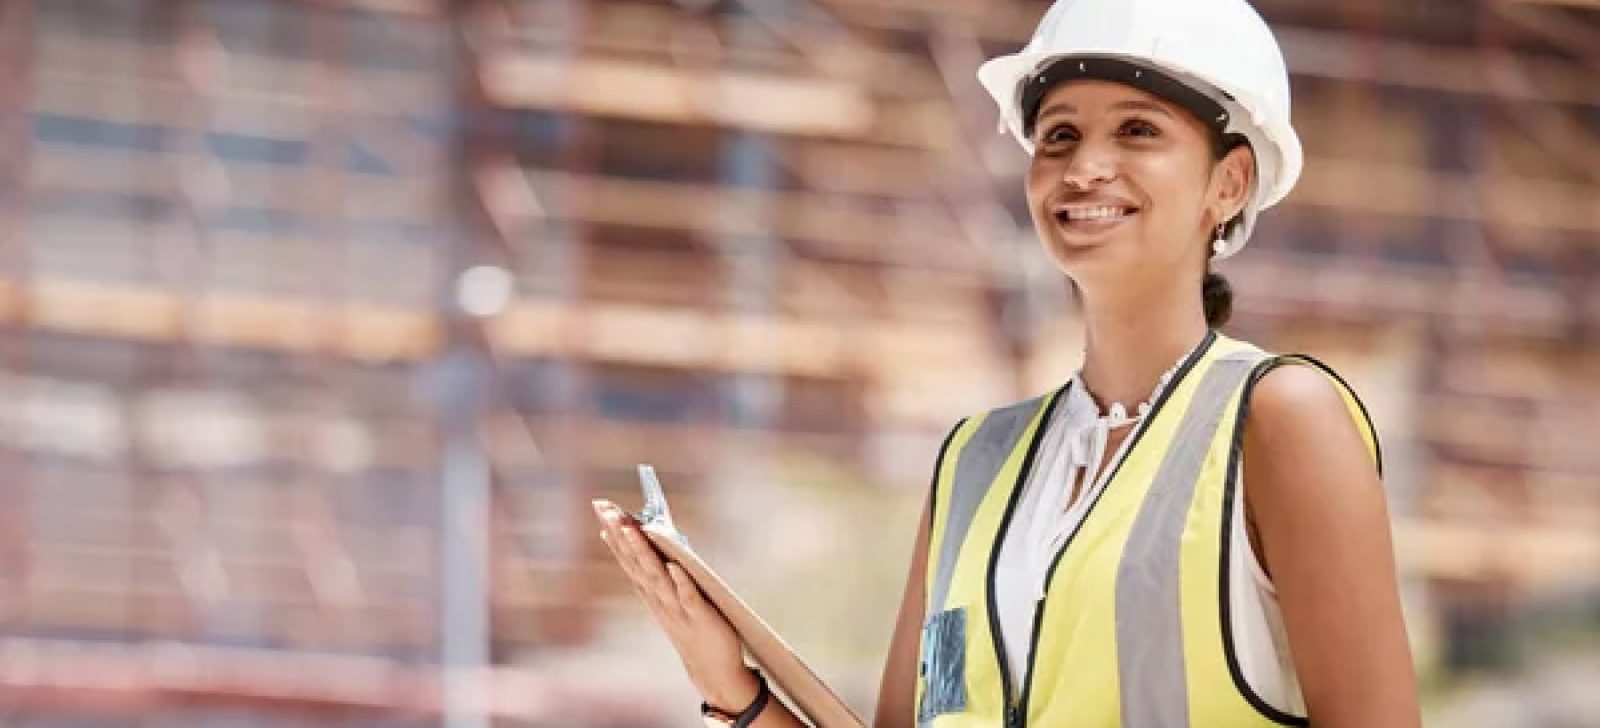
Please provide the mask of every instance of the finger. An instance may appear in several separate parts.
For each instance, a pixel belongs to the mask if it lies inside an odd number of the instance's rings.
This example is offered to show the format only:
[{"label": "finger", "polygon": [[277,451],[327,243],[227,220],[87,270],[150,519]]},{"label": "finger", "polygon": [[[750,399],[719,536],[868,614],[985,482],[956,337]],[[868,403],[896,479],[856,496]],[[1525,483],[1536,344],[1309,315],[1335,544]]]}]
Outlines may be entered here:
[{"label": "finger", "polygon": [[626,574],[628,568],[622,564],[622,557],[613,543],[610,534],[608,530],[603,529],[599,531],[599,536],[606,548],[611,554],[614,560],[616,560]]},{"label": "finger", "polygon": [[599,534],[602,541],[630,583],[635,580],[631,571],[631,566],[623,555],[618,549],[610,532],[606,530],[601,530]]},{"label": "finger", "polygon": [[623,522],[619,511],[613,507],[602,511],[600,520],[609,536],[610,542],[620,556],[626,556],[628,552],[628,546],[621,531]]},{"label": "finger", "polygon": [[619,548],[623,545],[621,541],[621,534],[618,529],[623,522],[621,510],[612,503],[602,499],[594,499],[592,503],[596,517],[604,528],[611,534],[612,545]]},{"label": "finger", "polygon": [[602,526],[607,525],[608,515],[611,511],[608,502],[598,499],[590,501],[596,518]]},{"label": "finger", "polygon": [[607,541],[621,564],[631,575],[635,573],[634,560],[630,553],[630,547],[621,530],[621,522],[614,510],[607,510],[601,519],[607,536]]},{"label": "finger", "polygon": [[673,586],[668,576],[662,560],[648,541],[646,536],[636,527],[624,526],[622,529],[627,545],[628,552],[633,559],[636,572],[642,576],[642,585],[653,592],[653,596],[672,612],[682,613],[677,604]]},{"label": "finger", "polygon": [[670,583],[667,578],[662,560],[650,543],[647,536],[637,527],[623,524],[619,529],[622,533],[625,545],[625,553],[632,559],[635,569],[654,587],[670,591]]},{"label": "finger", "polygon": [[619,551],[608,531],[601,530],[600,535],[601,539],[621,566],[631,588],[646,604],[652,611],[664,616],[671,615],[675,610],[667,608],[666,601],[652,589],[635,573],[635,569],[630,558]]},{"label": "finger", "polygon": [[624,539],[618,538],[614,530],[602,530],[600,534],[601,538],[625,575],[631,586],[643,596],[647,596],[645,592],[644,577],[639,573],[634,559],[627,553],[628,549]]},{"label": "finger", "polygon": [[[606,525],[606,541],[637,591],[654,606],[659,605],[665,607],[676,602],[658,556],[637,527],[637,521],[610,502],[597,499],[594,502],[596,511]],[[667,612],[681,611],[674,607]]]},{"label": "finger", "polygon": [[712,607],[684,568],[676,562],[669,562],[666,567],[670,578],[674,585],[678,600],[687,614],[699,616]]},{"label": "finger", "polygon": [[608,510],[604,519],[607,525],[609,536],[608,540],[630,577],[640,589],[646,592],[646,596],[657,601],[674,601],[667,586],[664,573],[660,567],[660,560],[641,532],[635,526],[627,525],[633,520],[613,507]]},{"label": "finger", "polygon": [[620,536],[615,527],[607,519],[602,519],[603,527],[599,535],[614,558],[626,573],[632,578],[631,561],[626,557],[622,548]]}]

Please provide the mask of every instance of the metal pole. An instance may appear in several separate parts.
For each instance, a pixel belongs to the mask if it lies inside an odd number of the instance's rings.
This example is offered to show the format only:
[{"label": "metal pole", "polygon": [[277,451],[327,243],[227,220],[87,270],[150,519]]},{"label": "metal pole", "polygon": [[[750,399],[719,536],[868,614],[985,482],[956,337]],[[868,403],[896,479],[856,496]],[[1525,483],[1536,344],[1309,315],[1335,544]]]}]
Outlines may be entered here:
[{"label": "metal pole", "polygon": [[476,142],[468,115],[477,113],[476,50],[470,35],[476,2],[451,4],[452,74],[458,86],[456,119],[455,182],[460,222],[444,256],[440,295],[441,320],[445,328],[445,350],[431,373],[442,443],[440,493],[441,523],[439,538],[441,605],[439,628],[444,728],[488,728],[487,666],[489,662],[490,626],[489,539],[492,474],[482,431],[494,375],[481,326],[463,306],[465,288],[472,284],[468,272],[480,257],[483,245],[478,202],[471,197],[470,167],[476,160]]},{"label": "metal pole", "polygon": [[[488,662],[489,620],[487,579],[490,472],[472,407],[464,407],[446,415],[441,491],[442,530],[440,540],[443,599],[441,623],[444,728],[487,728],[485,668]],[[456,350],[447,354],[442,368],[446,382],[446,398],[467,404],[481,392],[482,362],[467,352]]]}]

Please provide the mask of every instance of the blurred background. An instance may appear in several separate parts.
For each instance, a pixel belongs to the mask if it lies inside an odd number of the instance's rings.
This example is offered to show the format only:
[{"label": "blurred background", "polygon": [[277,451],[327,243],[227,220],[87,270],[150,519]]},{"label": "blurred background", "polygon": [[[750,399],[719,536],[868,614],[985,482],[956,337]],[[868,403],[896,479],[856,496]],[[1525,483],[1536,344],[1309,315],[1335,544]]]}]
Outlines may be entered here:
[{"label": "blurred background", "polygon": [[[1047,3],[1019,0],[0,0],[0,725],[30,728],[696,726],[698,697],[597,537],[590,497],[639,506],[634,464],[656,465],[682,526],[717,567],[863,715],[869,714],[939,439],[959,417],[1056,387],[1075,370],[1083,342],[1070,288],[1040,252],[1022,199],[1023,156],[972,75],[982,59],[1021,47]],[[1365,396],[1382,436],[1407,608],[1431,726],[1600,726],[1600,250],[1600,5],[1592,0],[1258,0],[1288,56],[1307,168],[1294,194],[1264,216],[1248,252],[1221,265],[1239,292],[1230,335],[1328,360]]]}]

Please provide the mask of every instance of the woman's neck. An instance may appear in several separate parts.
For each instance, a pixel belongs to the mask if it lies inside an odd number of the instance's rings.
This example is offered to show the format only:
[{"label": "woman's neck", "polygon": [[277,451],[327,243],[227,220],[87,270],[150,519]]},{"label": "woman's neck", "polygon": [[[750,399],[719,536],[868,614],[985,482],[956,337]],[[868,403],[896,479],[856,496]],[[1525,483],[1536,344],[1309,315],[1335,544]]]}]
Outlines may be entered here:
[{"label": "woman's neck", "polygon": [[1103,413],[1114,402],[1120,402],[1131,412],[1150,396],[1161,375],[1202,340],[1209,329],[1197,286],[1185,296],[1125,294],[1118,296],[1083,298],[1086,327],[1085,358],[1079,380]]}]

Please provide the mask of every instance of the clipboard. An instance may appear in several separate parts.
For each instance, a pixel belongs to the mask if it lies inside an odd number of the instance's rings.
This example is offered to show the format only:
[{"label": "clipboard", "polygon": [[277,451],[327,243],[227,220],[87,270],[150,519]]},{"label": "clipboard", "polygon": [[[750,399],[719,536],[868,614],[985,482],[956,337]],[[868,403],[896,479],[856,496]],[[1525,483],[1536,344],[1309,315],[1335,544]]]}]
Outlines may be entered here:
[{"label": "clipboard", "polygon": [[640,463],[638,470],[644,501],[643,509],[633,516],[641,523],[641,530],[664,557],[678,563],[733,626],[753,661],[757,663],[773,689],[786,697],[802,714],[801,718],[821,728],[862,728],[866,726],[769,625],[757,615],[693,549],[672,521],[662,488],[652,466]]}]

